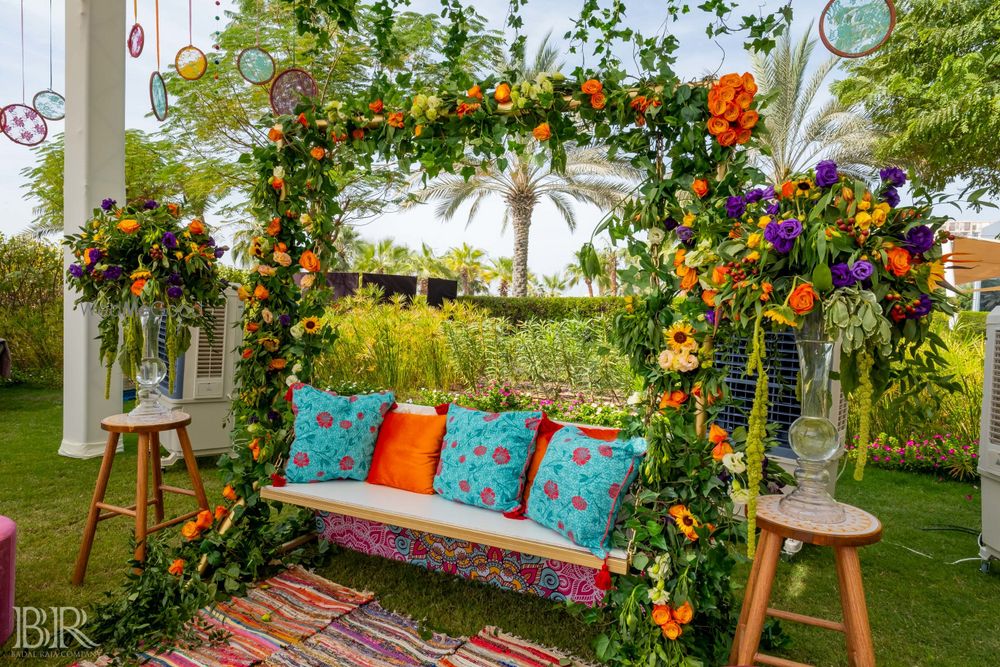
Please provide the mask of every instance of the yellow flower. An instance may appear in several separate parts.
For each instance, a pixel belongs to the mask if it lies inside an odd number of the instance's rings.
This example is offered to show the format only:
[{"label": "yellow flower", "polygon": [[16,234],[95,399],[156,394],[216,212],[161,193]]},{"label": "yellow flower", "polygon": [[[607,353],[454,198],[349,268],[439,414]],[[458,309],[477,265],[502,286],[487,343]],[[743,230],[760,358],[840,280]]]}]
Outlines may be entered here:
[{"label": "yellow flower", "polygon": [[760,258],[760,253],[756,251],[754,251],[750,253],[744,258],[749,262],[757,262]]},{"label": "yellow flower", "polygon": [[313,316],[302,319],[302,326],[306,334],[315,334],[319,332],[322,327],[322,323],[319,318]]},{"label": "yellow flower", "polygon": [[868,229],[872,222],[872,215],[864,211],[858,213],[855,217],[855,221],[856,225],[862,229]]},{"label": "yellow flower", "polygon": [[753,233],[748,237],[747,244],[748,248],[755,248],[759,247],[762,237],[761,233]]},{"label": "yellow flower", "polygon": [[664,331],[664,335],[670,348],[676,352],[689,351],[697,350],[698,345],[694,338],[694,331],[690,324],[683,322],[676,322]]},{"label": "yellow flower", "polygon": [[863,211],[868,211],[871,206],[871,202],[867,200],[862,200],[858,202],[858,210]]},{"label": "yellow flower", "polygon": [[759,218],[757,226],[762,229],[766,227],[772,220],[770,216],[765,215]]},{"label": "yellow flower", "polygon": [[945,271],[943,263],[939,260],[929,264],[930,270],[927,280],[928,287],[930,291],[935,291],[938,287],[941,281],[943,281],[945,277]]},{"label": "yellow flower", "polygon": [[674,520],[676,526],[689,540],[696,541],[699,537],[696,529],[700,527],[700,523],[685,505],[674,505],[669,509],[668,513]]},{"label": "yellow flower", "polygon": [[134,280],[139,279],[147,279],[151,278],[151,274],[149,271],[140,269],[135,271],[130,275],[130,279]]},{"label": "yellow flower", "polygon": [[696,216],[692,213],[686,213],[683,219],[683,225],[690,227],[695,222]]},{"label": "yellow flower", "polygon": [[777,310],[772,309],[764,311],[764,316],[777,323],[792,327],[796,326],[796,322]]}]

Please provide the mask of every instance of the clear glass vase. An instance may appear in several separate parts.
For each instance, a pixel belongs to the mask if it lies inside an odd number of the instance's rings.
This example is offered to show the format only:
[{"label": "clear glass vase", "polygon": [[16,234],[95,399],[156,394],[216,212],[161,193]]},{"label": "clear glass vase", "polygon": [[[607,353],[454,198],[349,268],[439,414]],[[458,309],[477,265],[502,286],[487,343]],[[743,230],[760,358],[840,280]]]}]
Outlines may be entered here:
[{"label": "clear glass vase", "polygon": [[817,308],[805,318],[795,332],[799,361],[799,387],[801,414],[789,428],[790,446],[797,456],[797,465],[794,475],[798,486],[780,502],[781,510],[788,516],[818,523],[839,523],[845,519],[845,512],[830,494],[830,462],[839,458],[843,451],[836,427],[829,417],[831,406],[831,374],[834,358],[835,342],[826,334],[822,312]]},{"label": "clear glass vase", "polygon": [[165,312],[163,308],[154,306],[141,306],[139,312],[143,341],[142,354],[136,376],[137,392],[135,408],[129,413],[130,419],[152,421],[168,416],[171,411],[161,401],[160,384],[167,375],[167,364],[159,357],[159,333]]}]

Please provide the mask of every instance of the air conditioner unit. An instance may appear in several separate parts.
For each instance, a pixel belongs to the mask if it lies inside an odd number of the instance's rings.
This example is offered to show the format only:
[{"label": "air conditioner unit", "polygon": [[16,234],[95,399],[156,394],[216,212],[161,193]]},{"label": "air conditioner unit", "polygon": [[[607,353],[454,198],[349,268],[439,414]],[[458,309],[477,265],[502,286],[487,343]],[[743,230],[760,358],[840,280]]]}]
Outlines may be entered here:
[{"label": "air conditioner unit", "polygon": [[[191,344],[188,350],[176,360],[174,392],[170,393],[167,378],[161,385],[164,401],[170,408],[191,414],[192,421],[187,430],[196,456],[218,455],[231,450],[230,413],[237,355],[236,349],[241,339],[240,325],[242,306],[234,288],[227,288],[225,295],[225,305],[207,309],[206,314],[214,321],[214,336],[210,337],[204,329],[192,329]],[[161,443],[170,454],[162,460],[162,466],[168,466],[182,458],[182,451],[175,431],[166,431],[161,436]],[[161,329],[160,354],[166,360],[165,344],[165,330]]]},{"label": "air conditioner unit", "polygon": [[990,559],[1000,558],[1000,305],[988,315],[986,327],[984,389],[981,423],[979,460],[978,468],[981,478],[982,526],[980,555],[983,561],[982,570],[988,570]]}]

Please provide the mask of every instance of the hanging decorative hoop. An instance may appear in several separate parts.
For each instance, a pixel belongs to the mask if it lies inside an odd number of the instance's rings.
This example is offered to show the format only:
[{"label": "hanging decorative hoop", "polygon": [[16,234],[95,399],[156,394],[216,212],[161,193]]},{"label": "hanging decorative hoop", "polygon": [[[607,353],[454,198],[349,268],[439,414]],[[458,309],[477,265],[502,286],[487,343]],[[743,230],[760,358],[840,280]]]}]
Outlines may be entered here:
[{"label": "hanging decorative hoop", "polygon": [[0,128],[9,139],[21,145],[28,146],[34,146],[43,142],[47,135],[47,125],[43,117],[33,108],[23,104],[12,104],[5,107],[0,115]]},{"label": "hanging decorative hoop", "polygon": [[237,59],[238,71],[245,80],[255,85],[263,85],[269,83],[275,76],[276,68],[273,58],[267,51],[255,45],[241,51]]},{"label": "hanging decorative hoop", "polygon": [[182,78],[191,81],[198,80],[204,75],[207,70],[208,63],[205,54],[198,48],[189,44],[178,51],[175,57],[175,66],[178,73]]},{"label": "hanging decorative hoop", "polygon": [[139,23],[135,23],[131,28],[127,38],[127,47],[130,57],[137,58],[142,54],[144,45],[144,30]]},{"label": "hanging decorative hoop", "polygon": [[165,120],[168,114],[169,106],[168,96],[164,80],[159,71],[154,71],[150,77],[149,90],[151,106],[154,116],[161,122]]},{"label": "hanging decorative hoop", "polygon": [[820,18],[819,29],[821,39],[825,47],[834,54],[846,58],[860,58],[875,52],[888,40],[894,28],[896,20],[896,11],[893,0],[829,0],[824,8]]},{"label": "hanging decorative hoop", "polygon": [[49,89],[36,93],[32,101],[33,108],[45,119],[51,121],[57,121],[62,120],[65,116],[65,100],[62,95]]},{"label": "hanging decorative hoop", "polygon": [[312,98],[318,94],[318,87],[312,76],[307,72],[299,68],[290,68],[283,71],[274,78],[270,92],[270,105],[275,115],[291,115],[303,97]]}]

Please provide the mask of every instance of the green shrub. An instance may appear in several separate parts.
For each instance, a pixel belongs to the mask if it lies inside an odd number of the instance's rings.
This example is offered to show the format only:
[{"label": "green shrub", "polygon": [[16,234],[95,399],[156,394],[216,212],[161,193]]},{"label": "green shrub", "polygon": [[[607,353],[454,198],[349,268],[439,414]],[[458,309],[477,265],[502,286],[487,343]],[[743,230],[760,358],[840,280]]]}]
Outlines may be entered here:
[{"label": "green shrub", "polygon": [[473,305],[483,310],[489,315],[506,319],[513,323],[518,323],[531,320],[587,319],[603,315],[616,313],[624,308],[625,297],[512,297],[472,296],[460,297],[458,301]]},{"label": "green shrub", "polygon": [[0,338],[6,339],[10,347],[13,363],[14,379],[57,386],[61,385],[63,353],[63,280],[62,253],[56,245],[24,236],[6,237],[0,233]]},{"label": "green shrub", "polygon": [[955,330],[963,333],[969,337],[977,337],[981,339],[985,337],[985,330],[988,313],[984,312],[966,311],[958,312]]}]

